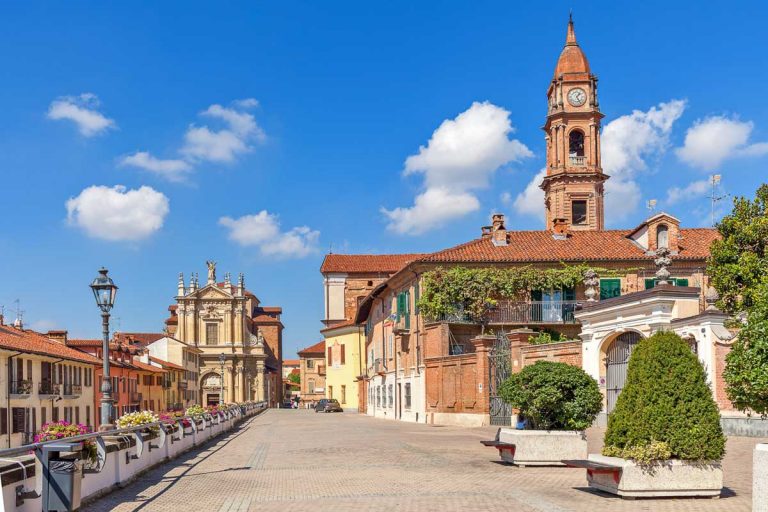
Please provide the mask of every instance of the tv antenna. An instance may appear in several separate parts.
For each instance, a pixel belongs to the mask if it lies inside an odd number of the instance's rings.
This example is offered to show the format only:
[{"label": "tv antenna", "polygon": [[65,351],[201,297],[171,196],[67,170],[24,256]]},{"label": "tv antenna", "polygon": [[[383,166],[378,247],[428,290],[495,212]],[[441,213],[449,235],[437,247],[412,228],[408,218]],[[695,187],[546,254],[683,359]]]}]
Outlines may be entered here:
[{"label": "tv antenna", "polygon": [[710,176],[711,190],[711,194],[712,195],[708,196],[711,202],[711,219],[712,227],[715,227],[715,211],[717,202],[729,196],[725,194],[718,195],[718,188],[721,182],[722,175],[718,174],[714,174]]}]

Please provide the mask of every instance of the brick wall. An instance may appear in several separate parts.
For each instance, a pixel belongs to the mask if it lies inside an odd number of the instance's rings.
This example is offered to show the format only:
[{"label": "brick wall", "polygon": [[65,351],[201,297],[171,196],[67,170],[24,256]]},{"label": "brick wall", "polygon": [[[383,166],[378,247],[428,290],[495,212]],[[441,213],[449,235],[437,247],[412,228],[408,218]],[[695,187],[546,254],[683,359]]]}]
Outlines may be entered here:
[{"label": "brick wall", "polygon": [[724,345],[719,343],[715,343],[715,377],[716,381],[715,390],[715,399],[720,410],[734,410],[733,404],[730,401],[727,396],[726,389],[726,384],[723,378],[723,371],[725,367],[725,358],[731,349],[731,345]]},{"label": "brick wall", "polygon": [[531,329],[520,329],[508,333],[510,345],[513,372],[520,372],[525,366],[533,364],[537,361],[544,360],[567,363],[575,366],[582,367],[582,344],[580,340],[540,345],[529,345],[529,338],[535,334]]},{"label": "brick wall", "polygon": [[426,405],[426,412],[463,413],[482,413],[482,406],[478,411],[478,380],[485,377],[478,375],[475,353],[466,355],[438,357],[425,359]]}]

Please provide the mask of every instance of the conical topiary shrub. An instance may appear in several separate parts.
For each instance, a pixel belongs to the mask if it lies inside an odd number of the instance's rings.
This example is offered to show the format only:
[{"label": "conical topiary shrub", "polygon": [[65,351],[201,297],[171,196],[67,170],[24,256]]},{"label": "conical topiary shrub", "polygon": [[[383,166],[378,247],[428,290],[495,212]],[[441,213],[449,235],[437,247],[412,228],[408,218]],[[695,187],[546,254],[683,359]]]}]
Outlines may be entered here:
[{"label": "conical topiary shrub", "polygon": [[706,380],[704,368],[683,339],[671,332],[661,332],[639,342],[630,358],[626,383],[608,420],[608,426],[603,454],[643,460],[669,458],[696,461],[717,461],[723,458],[725,447],[725,438],[721,429],[718,409]]}]

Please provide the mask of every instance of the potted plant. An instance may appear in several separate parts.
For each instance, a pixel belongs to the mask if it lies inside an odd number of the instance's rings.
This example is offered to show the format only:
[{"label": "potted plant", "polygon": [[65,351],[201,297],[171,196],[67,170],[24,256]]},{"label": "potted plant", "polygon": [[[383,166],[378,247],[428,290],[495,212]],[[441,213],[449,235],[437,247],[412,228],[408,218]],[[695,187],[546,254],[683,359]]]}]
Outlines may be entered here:
[{"label": "potted plant", "polygon": [[[84,424],[73,424],[66,421],[57,421],[43,424],[41,428],[34,437],[34,443],[59,440],[66,438],[87,434],[91,432]],[[95,464],[98,458],[97,451],[97,446],[93,440],[87,440],[83,442],[83,455],[86,461],[91,464]]]},{"label": "potted plant", "polygon": [[641,340],[630,357],[626,383],[609,418],[602,455],[590,454],[589,462],[615,469],[611,471],[588,471],[588,482],[591,487],[621,496],[638,497],[719,496],[722,486],[721,460],[725,450],[725,438],[721,429],[719,411],[706,380],[705,370],[686,342],[676,334],[669,332],[659,332],[649,338]]},{"label": "potted plant", "polygon": [[[121,429],[146,425],[159,422],[160,418],[151,411],[139,411],[127,413],[117,419],[116,422],[117,427]],[[156,431],[156,428],[151,428],[151,430]]]},{"label": "potted plant", "polygon": [[499,441],[515,447],[510,450],[500,451],[504,460],[521,466],[532,465],[561,465],[563,459],[585,458],[587,454],[587,444],[584,430],[591,426],[602,407],[602,395],[596,382],[581,368],[564,363],[545,361],[538,361],[534,364],[526,367],[506,380],[500,388],[500,396],[519,412],[519,428],[501,428],[499,434]]}]

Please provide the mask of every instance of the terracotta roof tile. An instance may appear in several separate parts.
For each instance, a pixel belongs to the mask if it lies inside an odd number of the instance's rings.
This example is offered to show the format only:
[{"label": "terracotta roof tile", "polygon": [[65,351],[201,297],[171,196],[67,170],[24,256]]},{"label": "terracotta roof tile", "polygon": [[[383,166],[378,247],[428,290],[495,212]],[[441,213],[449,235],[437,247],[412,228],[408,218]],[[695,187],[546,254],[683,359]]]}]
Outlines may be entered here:
[{"label": "terracotta roof tile", "polygon": [[87,363],[92,364],[100,364],[100,360],[89,354],[85,353],[53,340],[37,332],[21,330],[10,326],[1,325],[0,328],[0,348],[55,357]]},{"label": "terracotta roof tile", "polygon": [[358,324],[353,320],[348,319],[343,321],[336,323],[325,328],[320,330],[321,334],[338,328],[354,326]]},{"label": "terracotta roof tile", "polygon": [[350,273],[376,273],[378,272],[391,274],[398,271],[409,263],[426,255],[424,254],[382,254],[378,255],[358,254],[327,254],[324,259],[320,269],[321,273],[337,272]]},{"label": "terracotta roof tile", "polygon": [[285,366],[297,366],[300,364],[300,360],[296,359],[292,359],[288,360],[283,360],[282,364]]},{"label": "terracotta roof tile", "polygon": [[[426,256],[418,261],[428,263],[477,262],[517,263],[559,261],[579,262],[584,261],[603,261],[648,260],[654,258],[628,238],[632,230],[607,230],[605,231],[575,231],[570,233],[566,239],[560,240],[554,238],[551,231],[508,231],[506,246],[495,246],[490,238],[481,238]],[[709,246],[719,236],[716,230],[707,228],[698,229],[680,229],[679,253],[672,256],[673,259],[682,260],[706,259],[709,255]]]},{"label": "terracotta roof tile", "polygon": [[121,332],[115,333],[113,340],[121,344],[132,344],[144,347],[166,336],[166,333],[157,333]]},{"label": "terracotta roof tile", "polygon": [[153,372],[156,373],[166,373],[167,371],[162,368],[157,367],[150,364],[143,363],[135,358],[130,364],[140,370]]},{"label": "terracotta roof tile", "polygon": [[159,358],[151,356],[148,357],[150,361],[161,365],[161,366],[178,370],[187,370],[184,367],[168,361],[163,360]]},{"label": "terracotta roof tile", "polygon": [[301,357],[316,355],[324,356],[325,352],[325,341],[323,340],[309,347],[305,348],[298,352],[298,355]]}]

